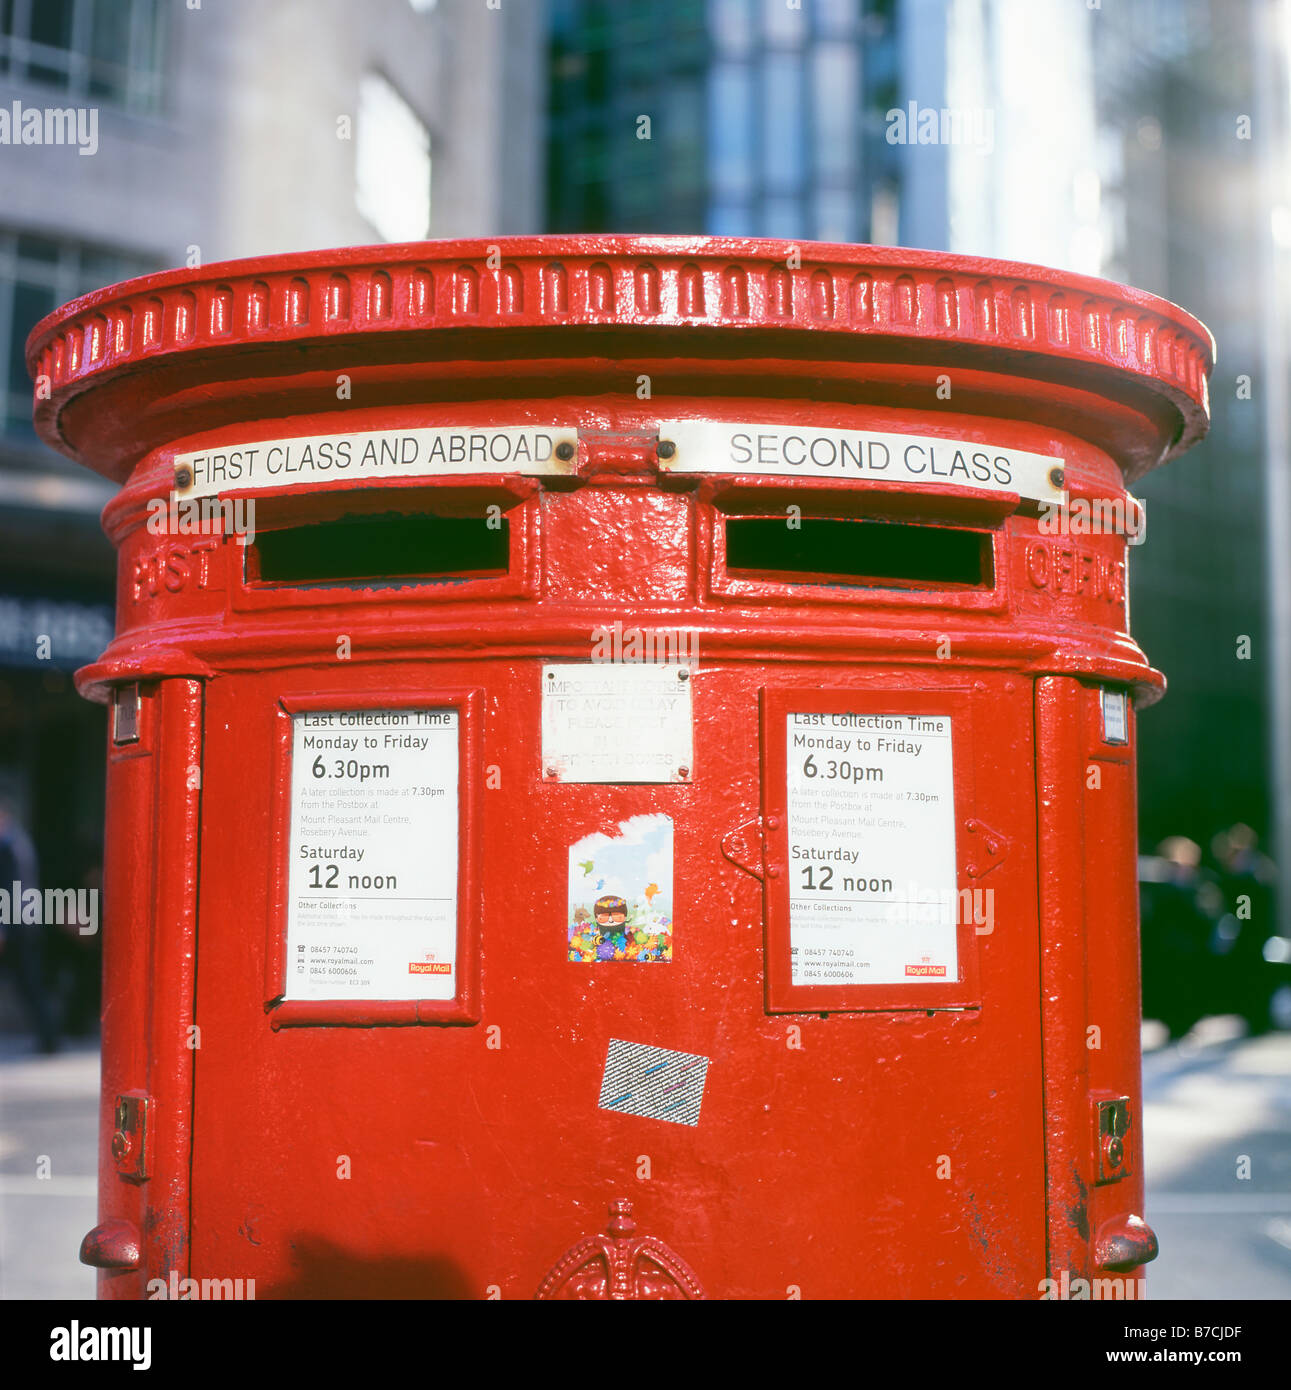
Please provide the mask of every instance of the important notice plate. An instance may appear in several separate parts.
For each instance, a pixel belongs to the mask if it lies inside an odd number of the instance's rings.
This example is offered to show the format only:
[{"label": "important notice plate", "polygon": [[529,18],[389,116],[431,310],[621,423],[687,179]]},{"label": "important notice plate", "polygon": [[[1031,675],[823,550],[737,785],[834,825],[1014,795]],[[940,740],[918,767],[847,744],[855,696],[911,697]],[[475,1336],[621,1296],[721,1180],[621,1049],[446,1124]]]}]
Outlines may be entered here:
[{"label": "important notice plate", "polygon": [[694,773],[691,704],[691,669],[685,665],[660,662],[545,664],[542,671],[542,731],[543,777],[547,780],[587,783],[652,783],[689,781]]}]

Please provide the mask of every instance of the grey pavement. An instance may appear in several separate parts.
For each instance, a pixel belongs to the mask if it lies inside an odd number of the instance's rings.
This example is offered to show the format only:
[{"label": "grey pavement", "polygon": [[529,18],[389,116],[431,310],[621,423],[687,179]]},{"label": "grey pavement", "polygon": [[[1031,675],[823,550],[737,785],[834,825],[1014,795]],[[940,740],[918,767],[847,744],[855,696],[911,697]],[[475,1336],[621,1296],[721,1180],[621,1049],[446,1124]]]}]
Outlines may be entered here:
[{"label": "grey pavement", "polygon": [[96,1222],[97,1099],[99,1080],[98,1043],[68,1044],[66,1050],[49,1056],[32,1055],[26,1040],[0,1035],[0,1299],[93,1299],[95,1294],[95,1272],[78,1261],[79,1244]]},{"label": "grey pavement", "polygon": [[1291,1298],[1291,1033],[1246,1038],[1237,1019],[1205,1019],[1181,1043],[1147,1052],[1144,1059],[1146,1218],[1160,1240],[1162,1254],[1146,1271],[1150,1299],[1262,1300]]}]

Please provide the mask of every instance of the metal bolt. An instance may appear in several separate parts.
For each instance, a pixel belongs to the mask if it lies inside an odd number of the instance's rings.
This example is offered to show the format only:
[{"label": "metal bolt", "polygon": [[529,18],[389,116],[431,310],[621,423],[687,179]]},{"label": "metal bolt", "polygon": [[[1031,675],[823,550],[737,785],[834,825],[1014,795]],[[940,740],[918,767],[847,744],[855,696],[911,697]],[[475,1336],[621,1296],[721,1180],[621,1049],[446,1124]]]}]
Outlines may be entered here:
[{"label": "metal bolt", "polygon": [[1118,1136],[1105,1136],[1103,1145],[1106,1162],[1111,1167],[1121,1167],[1124,1160],[1124,1149],[1122,1139]]},{"label": "metal bolt", "polygon": [[768,829],[774,831],[779,829],[780,821],[777,816],[769,816],[766,820],[766,825]]},{"label": "metal bolt", "polygon": [[978,876],[978,867],[974,864],[969,864],[966,871],[969,877],[973,877],[974,878]]},{"label": "metal bolt", "polygon": [[181,488],[186,488],[191,485],[193,478],[191,470],[186,467],[181,467],[175,470],[174,478],[176,487]]},{"label": "metal bolt", "polygon": [[681,681],[685,681],[689,679],[689,670],[683,668],[678,671],[678,679]]},{"label": "metal bolt", "polygon": [[667,440],[660,440],[657,445],[657,456],[664,460],[670,459],[676,454],[676,446],[674,442]]},{"label": "metal bolt", "polygon": [[988,853],[993,855],[997,853],[999,848],[998,844],[993,841],[988,841],[986,846]]},{"label": "metal bolt", "polygon": [[1049,470],[1048,477],[1050,484],[1055,488],[1063,488],[1065,480],[1065,470],[1061,467],[1054,467]]},{"label": "metal bolt", "polygon": [[133,1142],[131,1137],[122,1130],[118,1130],[114,1133],[111,1143],[111,1150],[115,1160],[119,1162],[123,1161],[131,1156],[133,1151]]},{"label": "metal bolt", "polygon": [[559,773],[555,767],[547,767],[545,770],[546,777],[551,778],[555,778]]},{"label": "metal bolt", "polygon": [[575,448],[574,444],[568,441],[563,441],[556,446],[555,451],[556,457],[566,462],[575,456]]},{"label": "metal bolt", "polygon": [[685,766],[678,768],[678,777],[684,780],[688,778],[690,774],[690,769]]},{"label": "metal bolt", "polygon": [[775,878],[780,877],[780,869],[776,866],[770,866],[767,871],[768,877]]}]

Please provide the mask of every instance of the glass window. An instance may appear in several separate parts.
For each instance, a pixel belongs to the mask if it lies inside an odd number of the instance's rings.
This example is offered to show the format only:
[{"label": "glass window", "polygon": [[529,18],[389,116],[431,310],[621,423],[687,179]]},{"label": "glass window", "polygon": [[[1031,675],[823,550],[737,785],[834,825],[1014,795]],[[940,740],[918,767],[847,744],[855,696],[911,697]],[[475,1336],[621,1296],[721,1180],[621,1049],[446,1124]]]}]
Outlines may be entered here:
[{"label": "glass window", "polygon": [[92,94],[113,97],[124,93],[128,88],[128,73],[130,64],[131,16],[129,4],[109,5],[100,3],[95,6],[91,33],[89,86]]},{"label": "glass window", "polygon": [[[548,229],[557,231],[652,229],[666,211],[675,230],[692,218],[713,234],[825,236],[851,240],[870,223],[870,187],[876,178],[896,179],[899,160],[886,141],[882,112],[895,101],[896,45],[890,22],[896,0],[717,0],[656,0],[655,5],[629,5],[622,0],[551,0],[550,98],[547,144]],[[643,112],[652,115],[655,139],[642,149],[618,136]],[[601,83],[590,86],[577,75],[608,41],[612,51]],[[610,132],[599,148],[608,154],[594,171],[585,155],[587,130]],[[867,135],[865,120],[884,81],[894,97],[874,113],[875,131]],[[875,15],[880,21],[871,32],[865,25]]]},{"label": "glass window", "polygon": [[803,204],[799,198],[772,197],[767,199],[764,207],[762,235],[775,238],[794,239],[807,239],[807,230]]},{"label": "glass window", "polygon": [[897,187],[889,184],[877,183],[871,190],[868,241],[877,245],[900,245],[899,199]]},{"label": "glass window", "polygon": [[[602,105],[609,100],[612,89],[611,72],[613,55],[604,48],[596,47],[583,56],[583,102],[593,105]],[[651,65],[649,51],[645,49],[634,49],[629,52],[634,55],[624,67],[625,75],[634,76],[634,64],[642,67],[648,72]]]},{"label": "glass window", "polygon": [[681,34],[703,36],[706,30],[707,20],[707,6],[704,0],[673,0],[673,6],[671,20],[673,28]]},{"label": "glass window", "polygon": [[857,134],[859,99],[859,75],[856,49],[850,44],[835,42],[816,44],[812,54],[812,86],[814,173],[826,181],[844,181],[854,177],[857,163]]},{"label": "glass window", "polygon": [[814,227],[811,234],[814,239],[832,242],[854,242],[859,238],[856,198],[850,190],[836,189],[823,189],[816,192],[814,199]]},{"label": "glass window", "polygon": [[52,62],[47,63],[41,50],[46,48],[66,52],[72,47],[73,0],[43,0],[30,9],[29,36],[36,50],[28,64],[27,75],[30,79],[63,88],[68,87],[68,65],[61,54],[51,55]]},{"label": "glass window", "polygon": [[732,200],[719,200],[710,206],[707,222],[709,234],[719,236],[753,236],[758,233],[751,205],[747,202]]},{"label": "glass window", "polygon": [[135,110],[156,110],[160,100],[164,29],[163,0],[0,0],[0,70],[20,80],[45,84],[71,96],[104,98]]},{"label": "glass window", "polygon": [[704,93],[697,80],[675,81],[669,93],[664,132],[664,153],[669,187],[673,192],[692,193],[702,188],[705,171],[704,124],[705,106]]},{"label": "glass window", "polygon": [[586,184],[601,182],[606,178],[609,171],[609,162],[603,128],[592,127],[582,131],[579,139],[575,142],[572,175],[575,182]]},{"label": "glass window", "polygon": [[[12,306],[10,318],[8,378],[7,385],[9,412],[17,412],[19,429],[28,429],[31,413],[31,383],[26,370],[24,355],[24,346],[27,335],[33,326],[57,307],[58,301],[54,291],[44,286],[20,282],[12,287]],[[6,432],[9,424],[6,420]]]},{"label": "glass window", "polygon": [[708,0],[708,22],[710,35],[718,54],[723,57],[740,57],[747,54],[752,46],[753,28],[753,0]]},{"label": "glass window", "polygon": [[711,180],[718,197],[747,197],[753,190],[755,178],[754,159],[754,133],[756,126],[752,71],[746,64],[717,63],[710,71],[709,150]]},{"label": "glass window", "polygon": [[763,89],[764,175],[770,192],[777,193],[796,191],[801,185],[805,176],[803,87],[800,55],[769,52],[765,58],[763,69]]},{"label": "glass window", "polygon": [[397,242],[420,240],[429,234],[431,213],[431,151],[429,130],[394,87],[378,73],[367,73],[360,79],[355,146],[356,177],[355,206],[383,240]]},{"label": "glass window", "polygon": [[133,255],[27,233],[18,233],[0,228],[0,435],[30,441],[34,436],[32,424],[32,384],[26,371],[25,344],[28,335],[37,322],[65,302],[103,286],[160,268],[153,262]]},{"label": "glass window", "polygon": [[768,43],[772,45],[801,47],[807,30],[806,7],[792,10],[783,0],[761,0],[764,33]]},{"label": "glass window", "polygon": [[16,240],[17,255],[22,259],[53,263],[59,260],[60,250],[59,243],[51,239],[33,235],[18,233]]},{"label": "glass window", "polygon": [[811,0],[811,14],[817,33],[823,36],[848,37],[854,33],[858,21],[859,0]]}]

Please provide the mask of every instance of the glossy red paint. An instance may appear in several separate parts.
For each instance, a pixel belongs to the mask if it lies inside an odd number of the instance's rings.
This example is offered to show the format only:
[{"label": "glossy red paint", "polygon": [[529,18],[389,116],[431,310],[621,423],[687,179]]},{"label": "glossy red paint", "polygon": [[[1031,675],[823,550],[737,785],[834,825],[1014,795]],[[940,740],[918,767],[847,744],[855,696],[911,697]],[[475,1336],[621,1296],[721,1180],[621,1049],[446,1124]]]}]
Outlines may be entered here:
[{"label": "glossy red paint", "polygon": [[[618,1297],[1040,1297],[1046,1278],[1134,1279],[1156,1248],[1143,1214],[1132,709],[1123,745],[1103,738],[1100,690],[1127,691],[1142,708],[1164,688],[1128,632],[1123,535],[1047,533],[1021,494],[939,484],[670,472],[660,422],[712,419],[960,439],[1061,457],[1070,500],[1125,499],[1124,485],[1204,434],[1213,343],[1184,311],[1134,290],[1028,266],[895,249],[681,238],[580,237],[360,248],[170,272],[86,296],[39,324],[28,345],[41,438],[122,484],[103,521],[120,554],[117,638],[78,683],[92,699],[141,683],[140,740],[110,748],[101,1225],[87,1240],[105,1297],[138,1297],[167,1276],[254,1279],[258,1296]],[[443,704],[461,711],[460,990],[453,1007],[283,1004],[286,728],[290,710]],[[949,710],[955,722],[955,838],[960,887],[994,889],[993,930],[961,932],[960,979],[929,985],[794,988],[786,973],[782,748],[767,710]],[[280,584],[233,538],[155,534],[147,503],[170,495],[176,453],[393,427],[576,426],[579,447],[564,474],[420,477],[275,488],[257,495],[261,533],[358,515],[502,516],[508,524],[505,569],[445,583]],[[697,632],[693,766],[682,783],[587,786],[544,776],[539,724],[542,663],[589,660],[597,625]],[[588,966],[566,960],[567,846],[633,815],[661,810],[675,821],[676,949],[671,964]],[[809,519],[861,519],[959,534],[983,559],[969,580],[838,584],[728,565],[731,521],[782,518],[791,505]],[[610,1038],[709,1058],[699,1124],[670,1124],[597,1107]],[[147,1177],[123,1175],[112,1152],[114,1100],[129,1091],[150,1097]],[[1125,1097],[1131,1118],[1123,1176],[1099,1182],[1098,1100]]]}]

